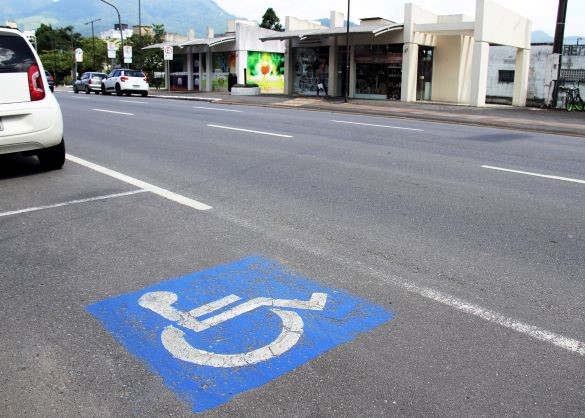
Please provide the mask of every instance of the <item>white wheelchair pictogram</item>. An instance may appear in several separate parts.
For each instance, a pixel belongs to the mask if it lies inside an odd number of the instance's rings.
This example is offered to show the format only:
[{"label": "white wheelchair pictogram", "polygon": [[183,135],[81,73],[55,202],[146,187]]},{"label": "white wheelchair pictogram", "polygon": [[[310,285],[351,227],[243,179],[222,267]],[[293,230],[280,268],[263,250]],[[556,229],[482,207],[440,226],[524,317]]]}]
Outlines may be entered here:
[{"label": "white wheelchair pictogram", "polygon": [[166,319],[174,322],[180,326],[198,333],[224,322],[261,307],[268,307],[270,311],[279,316],[282,322],[282,330],[275,340],[265,346],[248,352],[235,354],[221,354],[207,351],[194,347],[186,341],[184,332],[171,324],[162,331],[161,338],[163,346],[176,358],[194,364],[215,367],[239,367],[253,365],[279,356],[291,349],[299,340],[303,333],[304,322],[299,314],[295,311],[279,309],[284,308],[323,311],[327,300],[327,293],[313,293],[309,301],[270,298],[260,297],[249,300],[219,314],[203,320],[197,319],[241,300],[237,295],[231,295],[188,311],[182,311],[171,306],[179,299],[174,292],[158,291],[144,294],[138,301],[139,305],[156,313]]}]

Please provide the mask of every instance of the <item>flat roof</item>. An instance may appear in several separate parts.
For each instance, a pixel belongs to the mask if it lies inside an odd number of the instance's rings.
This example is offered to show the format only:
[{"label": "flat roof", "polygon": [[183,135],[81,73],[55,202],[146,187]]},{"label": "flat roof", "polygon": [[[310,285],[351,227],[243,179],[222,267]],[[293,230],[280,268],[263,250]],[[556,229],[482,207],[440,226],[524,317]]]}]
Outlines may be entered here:
[{"label": "flat roof", "polygon": [[[312,37],[321,37],[345,35],[347,32],[347,27],[338,27],[336,28],[314,29],[291,31],[287,31],[269,35],[259,38],[263,41],[292,39],[297,38],[301,40]],[[350,27],[349,34],[369,34],[376,36],[395,30],[403,29],[404,25],[403,24],[391,23],[393,24],[356,26]]]},{"label": "flat roof", "polygon": [[141,49],[161,49],[167,46],[177,47],[194,46],[210,46],[210,47],[221,44],[237,40],[235,35],[233,35],[212,38],[195,39],[182,42],[169,42],[153,44]]}]

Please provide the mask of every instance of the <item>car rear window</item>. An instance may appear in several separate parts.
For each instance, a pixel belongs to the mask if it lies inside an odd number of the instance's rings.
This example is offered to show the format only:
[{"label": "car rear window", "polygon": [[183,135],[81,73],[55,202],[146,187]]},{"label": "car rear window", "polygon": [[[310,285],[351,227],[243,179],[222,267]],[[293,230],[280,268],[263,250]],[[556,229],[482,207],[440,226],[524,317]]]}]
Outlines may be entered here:
[{"label": "car rear window", "polygon": [[92,78],[98,78],[103,79],[107,78],[107,75],[102,73],[93,73],[92,76]]},{"label": "car rear window", "polygon": [[0,34],[0,73],[12,73],[27,72],[30,66],[35,63],[35,58],[30,48],[24,39],[19,36]]},{"label": "car rear window", "polygon": [[125,70],[123,74],[129,77],[141,77],[141,78],[145,77],[143,72],[142,71],[134,70]]}]

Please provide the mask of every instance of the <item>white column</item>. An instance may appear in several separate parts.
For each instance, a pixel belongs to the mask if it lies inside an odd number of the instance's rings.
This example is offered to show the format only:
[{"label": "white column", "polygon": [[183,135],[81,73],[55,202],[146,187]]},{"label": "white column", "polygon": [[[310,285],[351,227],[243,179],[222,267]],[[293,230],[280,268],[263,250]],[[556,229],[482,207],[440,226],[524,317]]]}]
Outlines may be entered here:
[{"label": "white column", "polygon": [[357,78],[356,75],[355,52],[355,48],[352,44],[350,47],[350,82],[348,97],[355,97],[356,83]]},{"label": "white column", "polygon": [[208,49],[206,53],[207,54],[206,59],[206,87],[205,91],[207,92],[211,92],[212,90],[212,79],[213,71],[212,66],[213,68],[211,47],[208,46]]},{"label": "white column", "polygon": [[285,40],[286,44],[285,49],[285,79],[284,94],[291,95],[295,92],[293,90],[294,80],[294,68],[293,57],[294,57],[292,45],[292,40]]},{"label": "white column", "polygon": [[244,84],[244,70],[245,68],[247,72],[249,77],[249,70],[247,70],[247,64],[248,52],[245,50],[240,50],[236,52],[236,59],[237,79],[238,77],[237,83],[240,84]]},{"label": "white column", "polygon": [[471,100],[470,105],[480,107],[485,105],[487,89],[488,68],[489,60],[489,43],[486,42],[476,41],[474,45],[471,80]]},{"label": "white column", "polygon": [[188,77],[187,90],[189,91],[193,91],[194,87],[193,86],[193,53],[191,48],[189,46],[189,49],[187,53],[187,67]]},{"label": "white column", "polygon": [[526,106],[527,93],[528,87],[529,68],[530,54],[530,50],[526,49],[517,49],[516,58],[514,85],[513,106],[524,107]]},{"label": "white column", "polygon": [[402,77],[401,80],[401,101],[408,102],[412,102],[416,101],[417,76],[418,72],[418,54],[419,48],[418,44],[412,43],[405,43],[403,47]]},{"label": "white column", "polygon": [[[336,96],[337,88],[337,74],[338,68],[337,55],[337,45],[336,38],[331,38],[330,42],[329,51],[329,56],[328,79],[328,95],[332,97]],[[332,16],[335,12],[331,12]]]},{"label": "white column", "polygon": [[203,78],[203,72],[202,63],[203,63],[202,59],[203,55],[202,53],[198,53],[199,65],[198,69],[199,79],[199,91],[201,91],[201,85]]}]

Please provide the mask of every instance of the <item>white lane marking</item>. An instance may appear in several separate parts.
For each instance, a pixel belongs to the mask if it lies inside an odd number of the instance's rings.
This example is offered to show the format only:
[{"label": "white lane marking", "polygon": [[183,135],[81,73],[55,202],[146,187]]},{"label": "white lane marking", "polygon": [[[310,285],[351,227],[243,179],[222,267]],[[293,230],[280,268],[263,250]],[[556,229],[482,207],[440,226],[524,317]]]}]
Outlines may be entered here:
[{"label": "white lane marking", "polygon": [[223,129],[232,130],[251,133],[256,133],[256,134],[272,136],[287,138],[293,138],[293,136],[274,133],[260,131],[237,128],[209,124],[208,127],[211,127]]},{"label": "white lane marking", "polygon": [[117,114],[130,116],[134,116],[134,114],[130,113],[120,112],[107,110],[101,109],[91,109],[98,112],[103,112]]},{"label": "white lane marking", "polygon": [[193,108],[198,109],[210,110],[228,112],[233,112],[242,113],[243,111],[241,110],[225,109],[209,107],[197,106],[192,106]]},{"label": "white lane marking", "polygon": [[141,190],[143,189],[126,192],[100,196],[84,199],[74,200],[55,204],[28,208],[20,210],[6,212],[0,213],[0,217],[2,217],[32,212],[49,209],[67,206],[69,205],[78,204],[115,198],[137,194],[146,192],[148,190]]},{"label": "white lane marking", "polygon": [[146,104],[150,104],[147,102],[140,101],[126,100],[119,100],[119,102],[129,103]]},{"label": "white lane marking", "polygon": [[460,311],[480,318],[484,320],[504,327],[526,335],[535,339],[546,342],[566,350],[580,355],[585,357],[585,342],[570,338],[527,323],[515,320],[497,312],[465,301],[453,296],[428,288],[390,278],[384,280],[410,292],[443,304]]},{"label": "white lane marking", "polygon": [[[408,292],[439,303],[497,325],[510,329],[534,339],[542,341],[568,351],[585,357],[585,342],[562,335],[506,316],[500,313],[463,300],[451,295],[429,288],[404,281],[400,276],[389,275],[385,272],[376,269],[357,260],[345,257],[322,246],[312,245],[303,240],[287,236],[285,244],[297,250],[308,253],[320,259],[328,259],[340,266],[356,273],[374,278],[373,283],[379,286],[391,285]],[[271,229],[264,228],[244,219],[223,213],[217,215],[224,219],[254,232],[262,234],[276,241],[280,241],[281,237]]]},{"label": "white lane marking", "polygon": [[557,180],[576,183],[581,184],[585,184],[585,180],[576,179],[564,177],[550,175],[546,175],[537,173],[521,171],[491,166],[485,165],[480,166],[483,168],[499,171],[507,172],[532,176],[544,178]]},{"label": "white lane marking", "polygon": [[197,210],[204,211],[212,209],[212,207],[203,203],[197,201],[175,193],[151,184],[104,167],[74,156],[70,154],[67,154],[66,158],[70,161],[119,180],[135,186],[158,195],[172,201],[179,203]]},{"label": "white lane marking", "polygon": [[424,132],[424,130],[423,129],[411,128],[392,126],[388,125],[383,125],[364,123],[345,121],[335,120],[331,120],[331,122],[338,123],[349,124],[367,126],[378,127],[392,129],[404,130],[413,131]]}]

